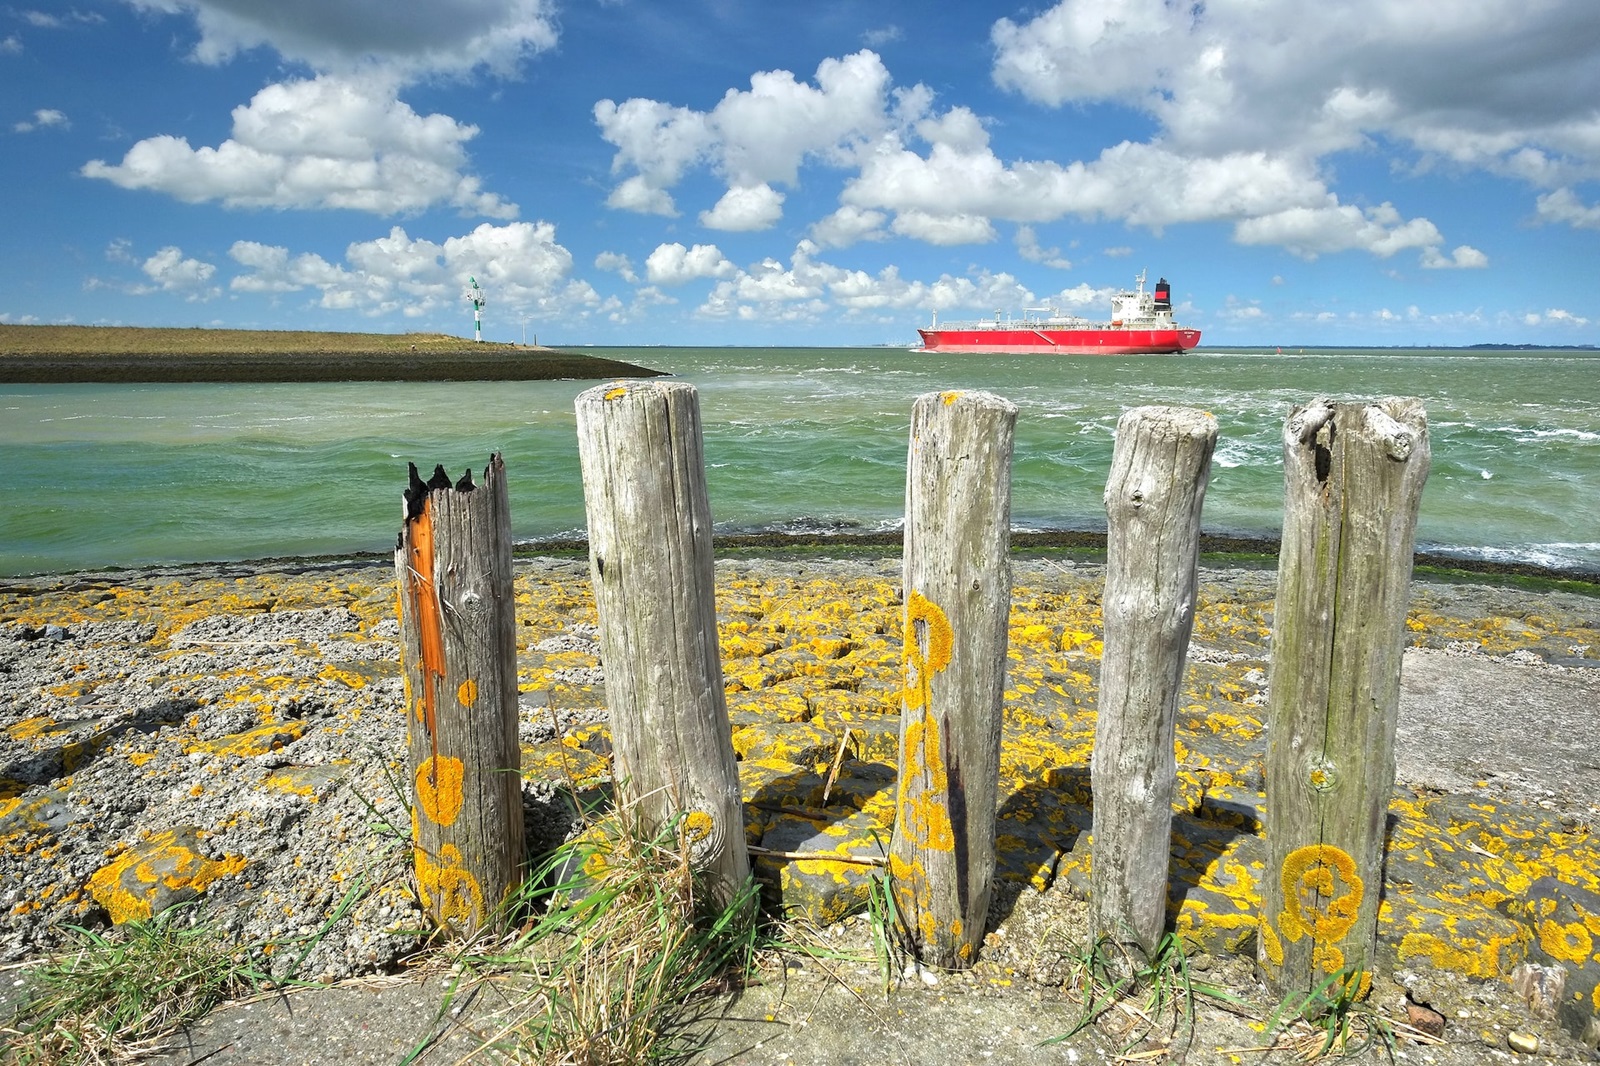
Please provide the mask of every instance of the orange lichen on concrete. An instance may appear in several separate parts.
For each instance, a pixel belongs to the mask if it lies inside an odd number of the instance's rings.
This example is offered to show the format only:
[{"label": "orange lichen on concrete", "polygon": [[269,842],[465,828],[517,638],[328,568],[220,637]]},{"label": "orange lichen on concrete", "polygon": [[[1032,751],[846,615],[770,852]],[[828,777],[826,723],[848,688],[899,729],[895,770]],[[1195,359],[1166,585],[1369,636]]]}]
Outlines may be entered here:
[{"label": "orange lichen on concrete", "polygon": [[233,755],[241,757],[253,757],[277,750],[300,738],[305,733],[306,723],[302,720],[292,720],[279,724],[262,726],[237,734],[233,734],[211,741],[197,741],[184,745],[184,752],[189,753],[202,752],[215,755]]},{"label": "orange lichen on concrete", "polygon": [[248,864],[244,857],[228,856],[220,860],[207,859],[195,852],[190,844],[195,838],[191,835],[180,841],[178,831],[169,830],[154,835],[141,845],[128,851],[90,876],[88,887],[91,896],[104,907],[114,923],[151,917],[160,902],[173,903],[203,892],[218,879],[238,873]]},{"label": "orange lichen on concrete", "polygon": [[351,689],[357,690],[363,688],[367,683],[367,678],[359,673],[330,664],[320,671],[318,676],[324,680],[335,681],[340,683]]}]

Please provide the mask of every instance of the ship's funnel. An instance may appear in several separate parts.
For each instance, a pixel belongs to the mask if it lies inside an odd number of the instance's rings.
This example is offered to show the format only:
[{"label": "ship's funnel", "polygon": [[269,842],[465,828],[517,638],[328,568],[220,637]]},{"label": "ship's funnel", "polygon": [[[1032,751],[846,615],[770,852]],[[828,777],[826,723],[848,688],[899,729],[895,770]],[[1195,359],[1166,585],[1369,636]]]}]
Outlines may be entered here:
[{"label": "ship's funnel", "polygon": [[1153,295],[1154,307],[1156,311],[1171,311],[1170,286],[1165,278],[1160,278],[1155,286]]}]

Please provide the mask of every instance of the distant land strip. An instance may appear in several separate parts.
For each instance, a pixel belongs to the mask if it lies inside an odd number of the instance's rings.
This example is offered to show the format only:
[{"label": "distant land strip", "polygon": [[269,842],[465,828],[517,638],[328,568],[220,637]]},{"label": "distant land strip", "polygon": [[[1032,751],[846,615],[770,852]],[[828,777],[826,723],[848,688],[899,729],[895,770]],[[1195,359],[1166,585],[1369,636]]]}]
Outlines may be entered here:
[{"label": "distant land strip", "polygon": [[659,376],[662,372],[616,360],[536,346],[478,342],[434,333],[381,334],[132,327],[0,325],[0,384],[126,383],[247,383],[369,381],[481,381],[638,378]]}]

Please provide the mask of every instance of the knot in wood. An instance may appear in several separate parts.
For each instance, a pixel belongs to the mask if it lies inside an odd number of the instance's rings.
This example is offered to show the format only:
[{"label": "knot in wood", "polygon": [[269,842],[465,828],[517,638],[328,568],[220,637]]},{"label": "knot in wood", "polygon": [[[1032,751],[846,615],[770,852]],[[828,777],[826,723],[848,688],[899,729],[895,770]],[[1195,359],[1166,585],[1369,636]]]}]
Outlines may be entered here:
[{"label": "knot in wood", "polygon": [[469,588],[462,593],[457,604],[458,611],[466,616],[475,617],[482,614],[486,607],[484,599],[477,590]]},{"label": "knot in wood", "polygon": [[1368,410],[1369,424],[1379,445],[1387,457],[1394,461],[1403,462],[1410,458],[1417,444],[1417,435],[1414,430],[1390,416],[1383,408],[1374,405]]},{"label": "knot in wood", "polygon": [[1289,435],[1303,445],[1308,444],[1334,416],[1334,409],[1328,401],[1317,399],[1292,413],[1286,427]]},{"label": "knot in wood", "polygon": [[1322,794],[1330,793],[1338,786],[1340,776],[1337,767],[1324,757],[1317,757],[1310,762],[1307,775],[1307,782],[1312,791]]},{"label": "knot in wood", "polygon": [[702,870],[711,867],[724,849],[724,833],[723,820],[719,819],[709,803],[702,799],[695,802],[684,810],[679,826],[680,845],[686,853],[691,869]]}]

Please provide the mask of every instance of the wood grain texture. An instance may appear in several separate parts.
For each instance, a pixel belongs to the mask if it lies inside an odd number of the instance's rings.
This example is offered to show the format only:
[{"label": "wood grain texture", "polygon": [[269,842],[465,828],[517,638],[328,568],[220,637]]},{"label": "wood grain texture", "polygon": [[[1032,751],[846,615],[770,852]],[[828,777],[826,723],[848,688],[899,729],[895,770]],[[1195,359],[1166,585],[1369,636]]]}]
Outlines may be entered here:
[{"label": "wood grain texture", "polygon": [[509,502],[503,463],[495,454],[477,487],[457,489],[444,480],[431,489],[415,481],[395,558],[399,594],[408,733],[408,778],[412,788],[415,868],[423,901],[434,922],[469,933],[486,923],[521,876],[524,851],[518,735],[514,603]]},{"label": "wood grain texture", "polygon": [[921,962],[949,968],[970,967],[983,936],[995,864],[995,832],[1001,728],[1011,590],[1009,551],[1010,477],[1016,410],[1010,402],[983,392],[949,392],[918,397],[913,410],[907,475],[904,561],[904,638],[905,688],[902,699],[897,814],[890,852],[892,883],[907,940]]},{"label": "wood grain texture", "polygon": [[590,389],[576,398],[577,425],[589,536],[591,575],[599,613],[600,639],[620,795],[648,833],[676,823],[696,866],[704,870],[724,903],[734,898],[749,877],[740,789],[726,708],[715,611],[711,513],[706,486],[697,391],[685,382],[628,381]]},{"label": "wood grain texture", "polygon": [[1387,813],[1394,781],[1394,746],[1416,519],[1431,458],[1425,412],[1418,400],[1390,398],[1367,404],[1315,400],[1294,410],[1283,429],[1286,499],[1270,672],[1266,774],[1268,859],[1258,937],[1258,963],[1279,994],[1310,989],[1341,970],[1364,983],[1373,965]]},{"label": "wood grain texture", "polygon": [[1140,407],[1120,417],[1104,501],[1108,516],[1108,551],[1103,606],[1104,638],[1095,743],[1091,760],[1091,785],[1094,799],[1091,874],[1091,923],[1096,945],[1111,942],[1125,948],[1108,956],[1117,959],[1153,955],[1166,923],[1173,797],[1176,775],[1175,738],[1177,707],[1195,609],[1201,514],[1219,427],[1211,414],[1178,407]]}]

